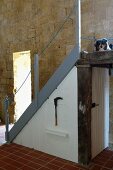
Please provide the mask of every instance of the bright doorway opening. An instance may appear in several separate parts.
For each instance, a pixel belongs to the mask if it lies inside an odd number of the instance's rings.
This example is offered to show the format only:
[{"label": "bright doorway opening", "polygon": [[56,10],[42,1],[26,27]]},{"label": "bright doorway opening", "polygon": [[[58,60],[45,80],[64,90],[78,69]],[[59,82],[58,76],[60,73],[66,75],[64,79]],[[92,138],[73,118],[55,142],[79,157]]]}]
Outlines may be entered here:
[{"label": "bright doorway opening", "polygon": [[31,71],[31,66],[30,51],[21,51],[23,52],[19,52],[13,53],[13,66],[14,80],[14,84],[15,98],[14,96],[15,104],[15,112],[14,117],[15,121],[17,121],[27,108],[30,105],[31,101]]}]

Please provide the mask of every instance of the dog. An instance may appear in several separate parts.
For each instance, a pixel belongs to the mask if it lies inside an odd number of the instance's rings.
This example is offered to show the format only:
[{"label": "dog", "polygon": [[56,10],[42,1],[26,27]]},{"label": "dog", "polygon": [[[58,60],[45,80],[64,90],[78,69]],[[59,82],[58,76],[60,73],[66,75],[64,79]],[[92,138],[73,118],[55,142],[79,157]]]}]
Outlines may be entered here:
[{"label": "dog", "polygon": [[113,46],[111,43],[109,46],[108,42],[109,41],[105,38],[101,39],[97,39],[95,45],[95,51],[107,51],[112,50]]}]

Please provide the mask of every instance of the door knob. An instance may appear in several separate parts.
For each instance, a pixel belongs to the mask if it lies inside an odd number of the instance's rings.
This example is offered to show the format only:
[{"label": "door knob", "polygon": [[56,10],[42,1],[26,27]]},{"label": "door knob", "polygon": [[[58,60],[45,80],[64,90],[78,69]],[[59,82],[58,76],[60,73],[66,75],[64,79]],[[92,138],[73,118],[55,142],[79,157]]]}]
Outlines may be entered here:
[{"label": "door knob", "polygon": [[93,108],[97,106],[99,106],[99,104],[93,103],[92,102],[91,108]]}]

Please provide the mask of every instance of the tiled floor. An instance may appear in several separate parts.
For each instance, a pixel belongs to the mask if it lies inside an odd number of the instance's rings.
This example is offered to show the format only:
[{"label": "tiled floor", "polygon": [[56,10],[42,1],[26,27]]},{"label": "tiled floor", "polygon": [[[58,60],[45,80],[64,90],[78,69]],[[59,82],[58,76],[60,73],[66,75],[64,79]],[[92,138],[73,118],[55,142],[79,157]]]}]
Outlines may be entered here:
[{"label": "tiled floor", "polygon": [[87,169],[94,170],[112,170],[113,168],[113,151],[111,151],[107,149],[105,150],[96,157],[91,163],[88,167],[79,166],[78,164],[73,163],[69,161],[64,160],[54,156],[52,156],[42,152],[15,144],[6,144],[1,146],[0,147],[0,170],[38,170],[36,169],[41,170],[89,170]]}]

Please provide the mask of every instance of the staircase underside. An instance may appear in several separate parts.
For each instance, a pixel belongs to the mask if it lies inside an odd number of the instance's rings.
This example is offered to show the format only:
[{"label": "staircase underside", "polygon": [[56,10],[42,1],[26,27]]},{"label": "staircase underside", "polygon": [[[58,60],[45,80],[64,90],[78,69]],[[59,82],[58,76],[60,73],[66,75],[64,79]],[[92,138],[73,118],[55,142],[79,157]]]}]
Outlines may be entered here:
[{"label": "staircase underside", "polygon": [[38,89],[37,92],[37,101],[35,98],[31,104],[26,110],[23,114],[15,124],[11,130],[10,131],[8,137],[8,142],[12,142],[19,133],[29,121],[34,115],[37,111],[42,105],[49,97],[52,93],[58,86],[68,74],[75,65],[79,57],[79,52],[77,47],[73,49],[70,54],[66,57],[64,61],[59,67],[56,71],[48,81],[46,84],[38,94]]},{"label": "staircase underside", "polygon": [[[9,133],[9,142],[12,142],[15,138],[29,121],[34,115],[37,111],[48,98],[52,93],[58,86],[67,75],[72,68],[76,65],[78,67],[84,67],[84,69],[78,68],[78,86],[82,88],[81,84],[82,84],[84,88],[84,85],[85,84],[83,80],[87,80],[86,82],[89,82],[89,89],[87,85],[87,89],[89,91],[82,92],[87,94],[84,96],[88,97],[90,86],[91,88],[91,83],[89,80],[91,80],[91,70],[87,67],[104,67],[111,68],[112,70],[113,64],[113,51],[107,51],[90,53],[86,54],[87,53],[81,53],[81,56],[79,55],[77,47],[76,49],[75,47],[70,54],[56,71],[47,83],[39,93],[38,95],[38,99],[36,102],[35,99],[32,103],[20,118],[16,124],[14,126]],[[88,155],[86,156],[87,158],[87,160],[85,160],[85,164],[89,162],[90,155],[90,151],[88,151],[88,150],[92,149],[90,147],[90,132],[88,132],[89,134],[88,138],[89,143],[85,149],[87,150]],[[81,89],[78,89],[78,102],[79,104],[79,99],[83,100],[83,94],[81,93]],[[83,141],[82,144],[85,143],[84,141],[86,137],[81,139],[83,139],[83,140],[79,140],[79,147],[81,142],[82,141]],[[91,103],[90,105],[91,99],[89,102],[89,114],[90,116]],[[84,155],[80,152],[79,151],[79,156],[82,155]],[[86,127],[86,133],[89,128]],[[88,127],[90,127],[90,123],[92,122],[89,122]],[[80,126],[79,125],[79,130],[81,130]],[[79,110],[78,112],[79,116],[80,116]],[[83,78],[84,74],[85,75],[84,79]],[[79,120],[77,121],[82,121],[78,118]],[[80,136],[81,132],[80,134],[79,132],[79,138]],[[87,78],[86,76],[87,74]]]},{"label": "staircase underside", "polygon": [[75,64],[76,66],[83,65],[87,65],[101,67],[105,67],[112,68],[113,66],[113,51],[108,51],[96,52],[85,54],[87,53],[81,53],[81,56],[80,56],[78,48],[76,46],[76,49],[75,47],[56,71],[50,79],[42,89],[40,93],[38,95],[38,102],[34,100],[31,104],[26,110],[24,114],[23,114],[15,125],[11,130],[9,133],[9,142],[13,141],[13,140],[27,123],[41,106],[48,98],[52,93],[58,86],[66,76],[73,67]]}]

